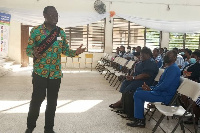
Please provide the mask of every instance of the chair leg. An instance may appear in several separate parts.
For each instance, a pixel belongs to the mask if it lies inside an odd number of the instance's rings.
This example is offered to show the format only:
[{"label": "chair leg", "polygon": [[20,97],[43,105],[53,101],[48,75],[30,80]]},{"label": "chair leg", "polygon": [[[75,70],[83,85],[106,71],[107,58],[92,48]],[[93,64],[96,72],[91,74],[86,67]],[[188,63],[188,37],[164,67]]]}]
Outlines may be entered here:
[{"label": "chair leg", "polygon": [[105,78],[108,72],[108,70],[104,76],[104,78]]},{"label": "chair leg", "polygon": [[195,118],[192,107],[191,109],[192,117],[194,129],[195,129],[195,133],[197,133],[197,129],[198,130],[196,125],[195,122]]},{"label": "chair leg", "polygon": [[149,121],[150,121],[157,109],[155,108],[150,117],[148,120]]},{"label": "chair leg", "polygon": [[120,82],[117,87],[116,90],[118,89],[122,82]]},{"label": "chair leg", "polygon": [[165,115],[162,114],[160,118],[157,122],[155,126],[152,131],[152,133],[154,133],[155,132],[162,121],[164,119]]},{"label": "chair leg", "polygon": [[111,87],[112,85],[116,79],[117,77],[116,75],[115,77],[111,84],[110,85]]},{"label": "chair leg", "polygon": [[183,121],[180,122],[181,129],[183,132],[184,133],[185,133],[184,124],[183,126]]},{"label": "chair leg", "polygon": [[191,108],[192,104],[190,104],[185,112],[180,118],[178,122],[174,128],[172,132],[173,133],[175,132],[181,122],[182,120],[183,122],[183,119],[187,113],[190,108]]},{"label": "chair leg", "polygon": [[112,73],[109,73],[106,79],[107,80],[108,80],[111,74]]},{"label": "chair leg", "polygon": [[110,83],[115,74],[112,73],[112,77],[110,78],[109,83]]},{"label": "chair leg", "polygon": [[113,86],[114,88],[119,80],[117,80]]}]

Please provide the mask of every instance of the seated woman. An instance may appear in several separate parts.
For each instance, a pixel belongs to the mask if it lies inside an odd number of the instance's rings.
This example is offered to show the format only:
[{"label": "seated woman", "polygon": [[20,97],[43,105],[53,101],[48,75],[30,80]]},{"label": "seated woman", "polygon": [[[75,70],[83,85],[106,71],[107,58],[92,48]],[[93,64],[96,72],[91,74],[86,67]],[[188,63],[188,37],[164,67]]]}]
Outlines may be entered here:
[{"label": "seated woman", "polygon": [[[189,62],[191,63],[189,64],[183,69],[182,74],[184,77],[192,80],[196,82],[200,83],[200,62],[199,64],[200,56],[200,52],[193,52],[191,56],[191,58]],[[196,103],[194,103],[192,107],[193,109],[193,111],[195,115],[195,119],[196,123],[197,123],[200,116],[200,110],[199,106],[200,106],[199,100],[200,102],[200,97],[199,97]],[[184,108],[187,108],[189,104],[189,100],[188,97],[182,95],[180,98],[181,103]],[[193,124],[192,119],[188,119],[188,120],[183,123],[187,124]]]}]

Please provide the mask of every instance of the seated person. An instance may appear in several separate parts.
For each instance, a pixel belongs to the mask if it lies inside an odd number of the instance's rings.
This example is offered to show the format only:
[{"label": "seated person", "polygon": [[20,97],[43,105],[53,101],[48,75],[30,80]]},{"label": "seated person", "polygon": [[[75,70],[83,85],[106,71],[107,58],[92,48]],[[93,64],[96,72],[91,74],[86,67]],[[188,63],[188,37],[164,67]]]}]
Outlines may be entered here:
[{"label": "seated person", "polygon": [[169,104],[169,103],[175,94],[178,87],[180,83],[180,70],[176,63],[175,62],[177,57],[177,53],[174,51],[168,51],[163,59],[166,66],[166,68],[159,81],[157,85],[155,86],[150,87],[144,83],[145,84],[141,86],[143,87],[138,88],[133,97],[134,99],[134,121],[131,123],[127,123],[128,126],[135,127],[145,127],[144,109],[144,105],[145,101],[150,102],[161,102],[165,104]]},{"label": "seated person", "polygon": [[173,48],[173,49],[177,54],[177,58],[175,63],[176,63],[181,70],[185,67],[185,65],[184,60],[182,56],[178,54],[178,48]]},{"label": "seated person", "polygon": [[[152,53],[150,49],[146,47],[145,47],[141,50],[140,55],[141,61],[136,64],[135,63],[135,67],[133,75],[130,75],[126,77],[126,80],[124,80],[121,86],[120,91],[122,93],[124,93],[128,91],[136,91],[137,88],[142,86],[145,81],[148,85],[152,85],[157,74],[159,69],[158,69],[157,65],[153,59],[150,57],[152,57]],[[120,99],[119,101],[115,103],[110,105],[109,107],[114,108],[120,108],[122,105],[122,100]]]},{"label": "seated person", "polygon": [[123,59],[124,58],[128,60],[131,60],[133,58],[133,54],[131,52],[131,47],[129,46],[127,48],[127,52],[123,55]]},{"label": "seated person", "polygon": [[[193,52],[191,56],[191,58],[189,62],[191,63],[185,67],[182,72],[182,75],[186,78],[190,79],[196,82],[200,83],[200,62],[199,64],[200,56],[200,52]],[[194,114],[195,114],[195,121],[197,125],[198,121],[198,120],[200,116],[200,104],[199,100],[200,102],[200,96],[197,101],[196,100],[196,104],[195,101],[192,106]],[[182,95],[180,98],[180,102],[182,106],[186,109],[189,105],[190,100],[186,96]],[[191,118],[190,118],[186,121],[183,122],[186,124],[193,124],[193,122]]]},{"label": "seated person", "polygon": [[119,57],[124,57],[122,56],[126,53],[125,48],[124,46],[120,46],[119,51]]},{"label": "seated person", "polygon": [[189,63],[190,64],[190,62],[189,62],[191,57],[192,51],[189,49],[185,49],[184,52],[184,62],[186,67]]},{"label": "seated person", "polygon": [[160,54],[159,53],[159,49],[155,48],[153,51],[153,57],[155,61],[157,64],[158,68],[161,68],[163,63],[162,62],[162,58]]},{"label": "seated person", "polygon": [[163,59],[164,55],[165,55],[164,48],[160,48],[159,51],[159,53],[162,59]]}]

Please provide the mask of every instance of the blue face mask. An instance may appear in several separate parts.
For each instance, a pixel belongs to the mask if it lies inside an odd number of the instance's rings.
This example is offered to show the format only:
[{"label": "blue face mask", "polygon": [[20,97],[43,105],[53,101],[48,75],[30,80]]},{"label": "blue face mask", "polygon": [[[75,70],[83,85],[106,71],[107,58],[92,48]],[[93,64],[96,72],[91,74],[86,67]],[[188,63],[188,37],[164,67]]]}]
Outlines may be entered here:
[{"label": "blue face mask", "polygon": [[193,64],[197,63],[196,62],[196,59],[194,58],[190,58],[189,62]]},{"label": "blue face mask", "polygon": [[182,52],[179,54],[183,55],[186,53]]}]

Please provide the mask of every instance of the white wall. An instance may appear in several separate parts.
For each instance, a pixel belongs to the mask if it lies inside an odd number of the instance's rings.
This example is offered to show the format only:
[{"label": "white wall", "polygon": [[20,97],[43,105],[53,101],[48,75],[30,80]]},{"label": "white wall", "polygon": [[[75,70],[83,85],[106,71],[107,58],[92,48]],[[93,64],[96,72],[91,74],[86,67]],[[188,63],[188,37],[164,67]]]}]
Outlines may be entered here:
[{"label": "white wall", "polygon": [[8,55],[11,60],[15,60],[15,63],[21,63],[21,23],[14,21],[11,20],[10,25],[10,31],[9,40]]}]

